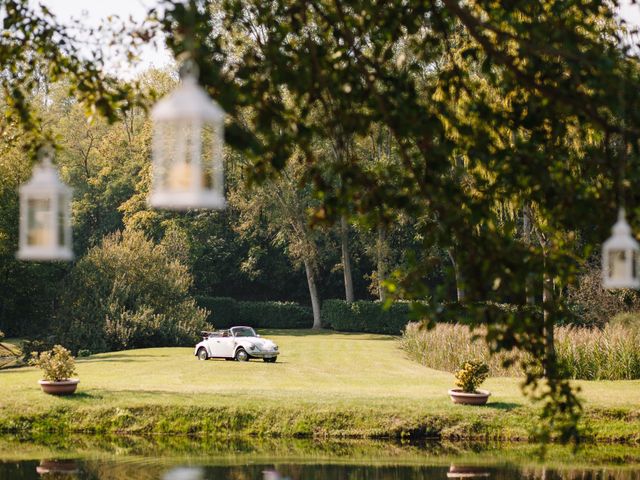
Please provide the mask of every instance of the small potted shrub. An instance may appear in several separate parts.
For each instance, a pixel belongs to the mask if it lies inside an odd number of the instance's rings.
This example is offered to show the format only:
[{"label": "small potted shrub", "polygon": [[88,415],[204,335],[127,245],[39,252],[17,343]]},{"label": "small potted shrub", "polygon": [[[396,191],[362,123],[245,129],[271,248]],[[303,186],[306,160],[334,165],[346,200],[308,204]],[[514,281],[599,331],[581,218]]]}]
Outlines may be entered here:
[{"label": "small potted shrub", "polygon": [[70,377],[75,374],[75,361],[69,350],[60,345],[55,345],[52,350],[39,353],[33,352],[29,364],[40,368],[43,372],[44,378],[38,381],[44,393],[58,395],[69,395],[76,391],[79,379]]},{"label": "small potted shrub", "polygon": [[477,389],[486,379],[489,373],[489,369],[486,363],[479,361],[467,361],[462,366],[455,374],[457,388],[448,391],[451,400],[455,403],[473,405],[485,405],[491,392]]}]

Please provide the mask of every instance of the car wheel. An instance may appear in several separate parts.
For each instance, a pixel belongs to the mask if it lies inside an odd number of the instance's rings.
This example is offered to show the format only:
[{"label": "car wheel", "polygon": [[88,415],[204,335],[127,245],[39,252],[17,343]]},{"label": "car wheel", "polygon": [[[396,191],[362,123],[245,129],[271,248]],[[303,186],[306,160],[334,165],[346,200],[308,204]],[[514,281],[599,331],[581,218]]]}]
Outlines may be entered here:
[{"label": "car wheel", "polygon": [[238,361],[248,361],[249,359],[249,357],[247,353],[243,348],[239,348],[236,353],[235,355],[235,359]]},{"label": "car wheel", "polygon": [[278,357],[273,357],[271,358],[264,358],[263,361],[267,363],[275,363],[277,358]]},{"label": "car wheel", "polygon": [[199,360],[203,360],[203,361],[208,359],[208,355],[206,349],[203,347],[201,347],[198,351],[197,355]]}]

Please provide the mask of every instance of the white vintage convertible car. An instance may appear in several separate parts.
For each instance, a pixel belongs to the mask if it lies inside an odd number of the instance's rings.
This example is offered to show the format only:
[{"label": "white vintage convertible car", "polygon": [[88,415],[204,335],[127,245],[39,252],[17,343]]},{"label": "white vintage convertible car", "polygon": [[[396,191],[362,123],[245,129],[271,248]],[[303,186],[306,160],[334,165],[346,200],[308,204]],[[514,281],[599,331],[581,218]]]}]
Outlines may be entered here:
[{"label": "white vintage convertible car", "polygon": [[253,358],[262,359],[266,362],[275,363],[279,352],[278,347],[273,341],[261,338],[251,327],[241,326],[236,326],[227,330],[223,330],[211,332],[207,331],[202,332],[203,340],[196,345],[194,354],[201,360],[206,360],[210,358],[224,358],[228,360],[247,361]]}]

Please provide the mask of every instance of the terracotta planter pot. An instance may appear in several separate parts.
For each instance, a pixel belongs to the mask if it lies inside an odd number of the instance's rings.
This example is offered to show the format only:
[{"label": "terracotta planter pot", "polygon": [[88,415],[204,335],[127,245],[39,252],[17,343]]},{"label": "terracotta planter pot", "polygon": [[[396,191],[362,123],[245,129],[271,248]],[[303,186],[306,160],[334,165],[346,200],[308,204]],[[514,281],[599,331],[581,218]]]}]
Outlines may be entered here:
[{"label": "terracotta planter pot", "polygon": [[61,381],[55,381],[39,380],[38,382],[40,385],[43,392],[48,394],[57,395],[68,395],[73,394],[76,390],[80,379],[69,379]]},{"label": "terracotta planter pot", "polygon": [[460,389],[450,389],[448,393],[453,403],[459,404],[474,405],[485,405],[490,395],[490,392],[485,390],[478,390],[474,393],[468,393],[464,392]]}]

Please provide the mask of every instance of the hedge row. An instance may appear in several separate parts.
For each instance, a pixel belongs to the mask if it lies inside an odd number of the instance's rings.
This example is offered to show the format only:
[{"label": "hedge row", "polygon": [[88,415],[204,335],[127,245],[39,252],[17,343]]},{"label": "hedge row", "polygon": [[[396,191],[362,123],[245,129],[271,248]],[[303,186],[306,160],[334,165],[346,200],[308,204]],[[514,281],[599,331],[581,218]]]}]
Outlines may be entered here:
[{"label": "hedge row", "polygon": [[[259,302],[239,301],[224,297],[197,297],[198,304],[209,311],[208,321],[216,328],[226,328],[236,325],[246,325],[258,328],[271,328],[296,329],[311,328],[314,322],[311,308],[291,302]],[[321,310],[321,320],[323,328],[347,332],[359,332],[400,335],[410,320],[410,302],[395,302],[386,310],[381,302],[373,301],[357,301],[350,303],[343,300],[334,299],[324,301]],[[502,316],[515,314],[517,307],[513,305],[490,303],[483,303],[462,305],[454,303],[444,305],[437,319],[438,323],[460,323],[462,318],[470,321],[475,319],[475,323],[482,322],[487,310],[491,311],[493,316]],[[542,315],[538,308],[528,314]]]},{"label": "hedge row", "polygon": [[200,296],[196,298],[199,306],[209,311],[208,322],[216,328],[227,328],[238,325],[250,326],[258,328],[300,329],[311,328],[313,324],[313,316],[310,308],[291,302],[277,302],[273,301],[259,302],[237,301],[233,298]]},{"label": "hedge row", "polygon": [[[313,316],[310,308],[291,302],[260,302],[238,301],[232,298],[203,296],[196,298],[199,306],[209,311],[208,322],[216,328],[227,328],[237,325],[244,325],[260,328],[302,329],[313,327]],[[409,320],[409,303],[395,303],[388,309],[384,309],[381,302],[361,301],[350,303],[343,300],[328,300],[323,302],[321,317],[323,328],[349,332],[361,332],[400,335]]]},{"label": "hedge row", "polygon": [[329,328],[340,331],[376,333],[397,335],[401,334],[409,320],[410,303],[404,302],[393,303],[390,308],[384,309],[382,302],[362,301],[357,301],[350,303],[343,300],[325,300],[322,305],[321,318],[323,328]]},{"label": "hedge row", "polygon": [[[387,309],[383,308],[383,303],[375,301],[359,301],[348,303],[343,300],[325,300],[322,305],[321,318],[323,328],[329,328],[340,331],[375,333],[397,335],[402,334],[409,321],[416,321],[416,314],[410,315],[411,303],[404,301],[394,303]],[[478,324],[485,322],[489,312],[492,318],[505,318],[515,315],[543,316],[539,307],[519,307],[515,305],[490,302],[478,302],[468,304],[450,303],[442,304],[434,318],[437,323],[450,323],[454,324],[467,322]]]}]

